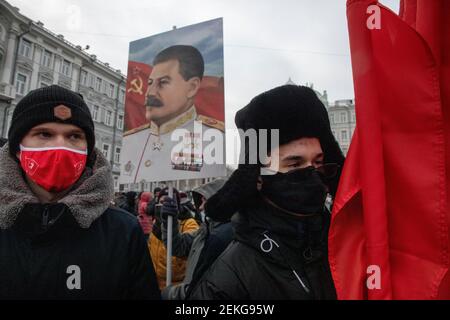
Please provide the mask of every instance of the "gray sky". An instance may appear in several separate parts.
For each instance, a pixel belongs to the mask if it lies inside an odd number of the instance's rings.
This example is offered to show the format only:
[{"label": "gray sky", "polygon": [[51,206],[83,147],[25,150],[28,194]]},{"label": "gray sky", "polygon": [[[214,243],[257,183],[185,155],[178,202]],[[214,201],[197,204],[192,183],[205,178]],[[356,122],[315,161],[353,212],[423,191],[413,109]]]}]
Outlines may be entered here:
[{"label": "gray sky", "polygon": [[[19,7],[22,13],[32,19],[42,21],[48,29],[56,33],[61,33],[70,41],[77,45],[90,45],[89,53],[96,54],[101,61],[108,62],[115,68],[127,73],[127,66],[129,42],[152,35],[171,30],[174,25],[181,27],[221,17],[224,21],[225,82],[226,123],[228,128],[234,128],[234,115],[237,110],[244,106],[256,95],[266,90],[285,83],[290,76],[296,84],[314,83],[314,88],[320,91],[327,90],[331,102],[338,99],[350,99],[354,98],[346,16],[346,0],[163,0],[131,0],[127,1],[111,0],[7,0],[13,5]],[[398,12],[398,0],[382,0],[381,2]]]}]

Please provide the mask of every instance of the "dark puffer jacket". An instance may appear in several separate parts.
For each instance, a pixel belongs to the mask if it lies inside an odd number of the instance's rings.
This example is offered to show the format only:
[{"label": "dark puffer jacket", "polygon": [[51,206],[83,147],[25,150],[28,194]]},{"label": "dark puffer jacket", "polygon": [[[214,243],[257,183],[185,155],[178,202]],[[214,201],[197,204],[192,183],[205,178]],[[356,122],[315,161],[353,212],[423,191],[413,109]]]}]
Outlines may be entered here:
[{"label": "dark puffer jacket", "polygon": [[195,300],[211,299],[240,300],[275,300],[336,299],[336,295],[328,264],[327,253],[327,237],[329,222],[329,212],[325,212],[321,215],[300,219],[291,218],[271,207],[258,198],[249,206],[234,216],[232,221],[235,234],[235,239],[213,265],[198,284],[189,298]]},{"label": "dark puffer jacket", "polygon": [[160,295],[152,265],[142,231],[136,218],[123,210],[108,208],[113,195],[112,178],[107,160],[98,152],[96,162],[93,169],[88,168],[78,182],[64,198],[53,204],[41,204],[29,188],[23,177],[21,169],[17,162],[10,157],[6,147],[0,150],[0,300],[7,299],[159,299]]}]

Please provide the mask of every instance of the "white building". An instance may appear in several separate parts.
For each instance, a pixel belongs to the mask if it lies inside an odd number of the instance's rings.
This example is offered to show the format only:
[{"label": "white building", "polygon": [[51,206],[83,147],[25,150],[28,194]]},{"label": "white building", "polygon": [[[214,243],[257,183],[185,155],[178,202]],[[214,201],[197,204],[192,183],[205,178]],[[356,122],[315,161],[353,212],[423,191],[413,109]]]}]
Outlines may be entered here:
[{"label": "white building", "polygon": [[331,127],[333,134],[336,138],[339,143],[345,156],[347,154],[354,131],[356,126],[355,105],[353,100],[338,100],[332,105],[327,108],[329,116]]},{"label": "white building", "polygon": [[[308,86],[314,90],[319,98],[324,104],[328,112],[332,131],[344,154],[347,155],[350,144],[356,125],[355,107],[354,100],[336,100],[332,106],[329,102],[327,92],[326,90],[322,93],[314,89],[313,84],[307,84],[305,85]],[[290,77],[286,84],[295,84]]]},{"label": "white building", "polygon": [[120,171],[120,156],[124,123],[124,109],[126,81],[125,77],[121,72],[98,60],[95,55],[90,55],[80,46],[76,46],[64,39],[64,35],[57,35],[46,29],[42,22],[35,22],[21,14],[18,8],[12,6],[4,0],[0,0],[0,137],[6,137],[14,109],[21,98],[31,90],[50,85],[56,84],[81,93],[84,97],[91,111],[94,120],[96,132],[96,147],[101,150],[111,163],[117,191],[119,187],[117,181]]}]

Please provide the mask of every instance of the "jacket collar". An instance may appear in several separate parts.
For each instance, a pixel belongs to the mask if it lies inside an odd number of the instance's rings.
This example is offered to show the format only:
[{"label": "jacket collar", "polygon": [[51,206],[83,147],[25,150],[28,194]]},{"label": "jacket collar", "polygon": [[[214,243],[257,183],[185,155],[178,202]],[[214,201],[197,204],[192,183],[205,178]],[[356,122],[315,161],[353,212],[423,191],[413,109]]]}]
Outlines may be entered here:
[{"label": "jacket collar", "polygon": [[294,251],[303,249],[307,246],[314,245],[310,242],[320,242],[322,236],[324,232],[325,213],[320,215],[301,218],[294,218],[280,211],[266,203],[261,197],[257,196],[251,203],[233,216],[232,223],[235,233],[235,237],[239,240],[259,249],[263,241],[266,240],[266,235],[276,238],[280,243]]},{"label": "jacket collar", "polygon": [[[81,177],[71,190],[65,197],[58,201],[58,204],[64,204],[69,210],[75,220],[81,228],[89,228],[93,222],[101,216],[108,207],[114,196],[114,185],[110,167],[108,162],[101,152],[94,150],[96,153],[96,160],[92,168],[87,167]],[[9,229],[14,225],[20,213],[27,204],[39,204],[37,197],[33,194],[23,176],[23,172],[18,162],[12,158],[7,145],[0,150],[0,229]]]},{"label": "jacket collar", "polygon": [[197,114],[195,104],[186,111],[180,115],[159,126],[152,122],[150,124],[151,135],[152,134],[157,136],[172,132],[174,130],[182,126],[188,122],[197,119]]}]

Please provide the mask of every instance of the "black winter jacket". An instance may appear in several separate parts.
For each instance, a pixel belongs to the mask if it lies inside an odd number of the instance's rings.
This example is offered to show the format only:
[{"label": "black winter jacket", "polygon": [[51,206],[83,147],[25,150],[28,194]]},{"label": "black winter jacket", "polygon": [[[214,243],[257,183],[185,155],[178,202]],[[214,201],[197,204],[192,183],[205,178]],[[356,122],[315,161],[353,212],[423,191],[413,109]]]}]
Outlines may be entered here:
[{"label": "black winter jacket", "polygon": [[113,192],[111,173],[106,160],[98,153],[96,164],[92,170],[88,168],[81,179],[64,198],[53,204],[41,204],[27,186],[18,163],[9,157],[9,153],[5,148],[0,151],[0,300],[7,299],[160,299],[160,294],[142,230],[136,218],[123,210],[108,208]]},{"label": "black winter jacket", "polygon": [[298,219],[287,216],[266,204],[262,199],[259,198],[249,206],[233,217],[232,221],[235,234],[235,239],[215,262],[193,291],[189,298],[195,300],[213,299],[238,300],[276,300],[335,299],[336,295],[327,258],[327,237],[329,222],[329,211],[313,217]]}]

